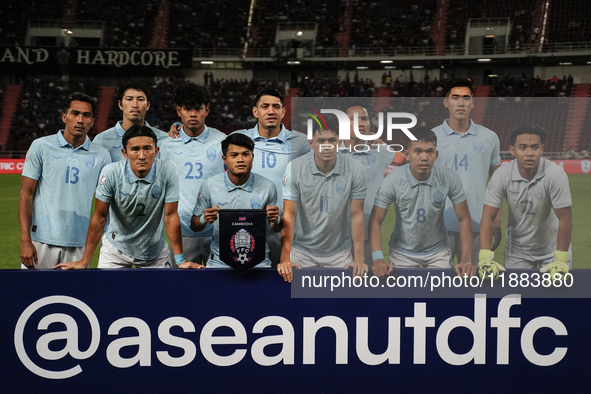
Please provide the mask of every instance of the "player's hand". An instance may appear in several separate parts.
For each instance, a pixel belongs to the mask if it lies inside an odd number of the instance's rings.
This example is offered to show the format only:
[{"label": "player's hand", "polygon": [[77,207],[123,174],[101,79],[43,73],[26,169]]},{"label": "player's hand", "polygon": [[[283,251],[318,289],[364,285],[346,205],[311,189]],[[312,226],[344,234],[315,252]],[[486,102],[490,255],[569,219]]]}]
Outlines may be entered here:
[{"label": "player's hand", "polygon": [[286,262],[280,262],[277,266],[277,270],[279,274],[286,282],[291,283],[293,277],[292,271],[295,267],[296,268],[301,270],[301,265],[297,263],[289,261],[284,261]]},{"label": "player's hand", "polygon": [[494,254],[491,250],[481,249],[479,253],[479,262],[477,267],[477,271],[480,278],[483,279],[489,278],[492,273],[493,280],[498,279],[500,271],[506,271],[505,267],[498,263],[493,260]]},{"label": "player's hand", "polygon": [[369,141],[369,146],[372,148],[377,146],[383,144],[383,141],[379,138],[377,138],[377,139]]},{"label": "player's hand", "polygon": [[197,263],[186,261],[177,266],[179,267],[177,268],[186,269],[202,269],[206,267],[202,265]]},{"label": "player's hand", "polygon": [[210,224],[216,221],[218,216],[219,210],[219,206],[217,205],[211,208],[208,208],[205,210],[203,218],[205,222]]},{"label": "player's hand", "polygon": [[493,223],[492,233],[494,238],[492,243],[491,246],[491,251],[495,251],[498,247],[500,244],[502,238],[502,234],[501,225],[496,223]]},{"label": "player's hand", "polygon": [[38,263],[37,252],[35,247],[31,241],[21,242],[20,253],[20,258],[23,265],[30,269],[35,269]]},{"label": "player's hand", "polygon": [[463,263],[459,263],[454,266],[455,271],[458,276],[462,277],[466,274],[469,278],[475,275],[477,270],[475,266],[469,262],[465,262]]},{"label": "player's hand", "polygon": [[180,137],[180,129],[182,124],[180,123],[173,123],[168,133],[169,137],[174,138],[172,139]]},{"label": "player's hand", "polygon": [[345,270],[350,268],[354,269],[352,273],[353,277],[361,277],[365,274],[367,274],[369,269],[367,265],[363,261],[359,262],[353,261],[354,262],[347,263],[344,268]]},{"label": "player's hand", "polygon": [[53,267],[53,269],[70,270],[82,270],[87,268],[88,264],[81,261],[79,261],[75,262],[61,263]]},{"label": "player's hand", "polygon": [[279,207],[277,206],[273,206],[267,205],[266,208],[267,217],[269,221],[275,223],[279,220],[280,212]]},{"label": "player's hand", "polygon": [[379,260],[375,260],[372,267],[372,271],[374,275],[380,277],[385,276],[391,273],[393,269],[393,268],[392,264],[390,264],[386,263],[384,259],[377,259]]},{"label": "player's hand", "polygon": [[567,263],[568,261],[568,251],[555,251],[554,254],[555,257],[553,262],[544,266],[540,268],[540,273],[550,273],[551,277],[551,280],[554,279],[555,274],[559,274],[562,279],[569,272],[569,268]]}]

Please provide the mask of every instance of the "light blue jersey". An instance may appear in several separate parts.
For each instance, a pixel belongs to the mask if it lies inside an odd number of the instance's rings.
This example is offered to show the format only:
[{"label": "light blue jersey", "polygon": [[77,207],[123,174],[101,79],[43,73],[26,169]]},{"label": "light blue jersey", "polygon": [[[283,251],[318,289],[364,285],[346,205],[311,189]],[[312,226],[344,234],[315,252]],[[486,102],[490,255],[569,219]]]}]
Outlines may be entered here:
[{"label": "light blue jersey", "polygon": [[181,222],[182,237],[212,236],[213,227],[210,223],[202,232],[193,232],[190,227],[191,219],[201,185],[206,179],[223,172],[224,166],[222,157],[221,142],[226,138],[225,134],[216,129],[205,126],[201,134],[197,137],[189,137],[181,126],[180,138],[168,138],[163,141],[160,147],[160,158],[174,162],[177,166],[179,178],[179,202],[178,211]]},{"label": "light blue jersey", "polygon": [[375,201],[375,206],[386,209],[393,203],[396,211],[396,222],[389,243],[390,248],[403,254],[421,256],[435,254],[449,246],[443,215],[446,199],[449,198],[454,205],[466,200],[461,181],[458,175],[451,169],[435,165],[430,176],[426,181],[419,181],[412,175],[409,163],[395,169],[383,180]]},{"label": "light blue jersey", "polygon": [[383,144],[378,147],[371,148],[367,145],[362,149],[352,152],[342,145],[339,149],[339,152],[351,157],[362,164],[364,170],[367,188],[364,203],[364,212],[365,240],[369,239],[368,225],[371,212],[373,208],[376,195],[379,188],[384,178],[386,168],[392,163],[396,155],[395,151],[389,151],[387,145]]},{"label": "light blue jersey", "polygon": [[[199,192],[197,203],[194,208],[193,215],[200,216],[204,213],[207,208],[211,208],[218,205],[220,209],[266,209],[266,205],[277,206],[277,192],[273,182],[262,176],[251,172],[250,176],[244,184],[239,186],[234,185],[230,180],[227,173],[218,174],[204,181]],[[219,219],[213,222],[213,233],[211,245],[211,253],[210,258],[207,262],[207,266],[211,266],[218,267],[227,265],[220,260],[219,253]],[[269,257],[269,248],[266,244],[265,251],[265,260],[259,264],[263,266],[271,264]]]},{"label": "light blue jersey", "polygon": [[366,184],[363,166],[355,160],[337,152],[335,166],[327,176],[320,172],[314,160],[314,152],[310,152],[290,162],[286,169],[283,184],[283,199],[297,203],[297,214],[292,247],[317,257],[325,257],[332,256],[352,247],[352,242],[349,206],[350,200],[364,199],[366,194]]},{"label": "light blue jersey", "polygon": [[82,145],[75,149],[65,140],[62,129],[57,134],[44,137],[35,140],[27,153],[22,175],[29,178],[37,180],[33,203],[31,226],[31,240],[57,246],[70,247],[81,247],[85,245],[86,235],[89,224],[93,195],[101,169],[111,161],[108,152],[99,145],[92,143],[88,137]]},{"label": "light blue jersey", "polygon": [[[490,167],[501,165],[500,154],[500,144],[497,134],[485,127],[476,124],[470,120],[470,126],[467,132],[463,135],[453,131],[446,120],[442,125],[435,127],[433,131],[437,137],[437,147],[439,154],[437,165],[450,168],[456,172],[460,178],[464,187],[468,205],[472,220],[473,231],[478,233],[483,209],[483,204]],[[459,232],[459,223],[451,202],[446,200],[445,215],[445,224],[448,231]]]},{"label": "light blue jersey", "polygon": [[311,150],[305,135],[299,132],[287,130],[282,123],[280,133],[275,137],[268,139],[260,135],[257,124],[254,128],[235,131],[234,133],[240,133],[246,135],[252,139],[255,143],[253,167],[252,172],[259,174],[271,180],[275,185],[278,195],[278,205],[282,211],[283,206],[282,191],[282,181],[286,166],[291,160],[300,156]]},{"label": "light blue jersey", "polygon": [[155,158],[151,171],[143,178],[138,178],[131,169],[127,160],[112,163],[104,168],[99,179],[99,184],[96,191],[96,198],[110,204],[109,215],[110,220],[106,234],[107,239],[119,250],[134,258],[142,260],[151,260],[157,257],[163,248],[166,241],[163,231],[163,222],[165,203],[173,203],[178,201],[179,197],[177,168],[172,162]]},{"label": "light blue jersey", "polygon": [[[125,132],[125,130],[121,127],[122,121],[119,121],[115,126],[100,133],[95,137],[93,142],[102,146],[108,150],[111,156],[111,161],[114,162],[122,160],[126,160],[121,150],[122,148],[122,138]],[[158,146],[164,139],[168,138],[168,134],[165,132],[149,125],[148,122],[144,122],[145,126],[150,127],[155,133],[158,140]]]}]

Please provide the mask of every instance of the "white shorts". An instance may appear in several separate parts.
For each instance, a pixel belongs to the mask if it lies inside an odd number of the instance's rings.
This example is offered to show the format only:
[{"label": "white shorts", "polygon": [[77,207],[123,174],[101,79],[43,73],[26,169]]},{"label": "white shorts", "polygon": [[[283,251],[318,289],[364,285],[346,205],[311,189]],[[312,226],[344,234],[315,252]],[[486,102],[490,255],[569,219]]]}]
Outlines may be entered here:
[{"label": "white shorts", "polygon": [[[505,260],[504,264],[506,268],[523,269],[537,269],[553,262],[555,257],[553,252],[543,256],[534,257],[529,254],[511,251],[509,248],[505,248]],[[567,264],[569,268],[569,270],[572,269],[572,252],[571,247],[569,247]]]},{"label": "white shorts", "polygon": [[143,260],[137,259],[122,252],[109,242],[107,238],[103,235],[98,264],[97,268],[103,269],[120,268],[132,268],[134,265],[138,268],[171,268],[172,264],[170,258],[170,252],[167,244],[166,243],[157,257],[151,260]]},{"label": "white shorts", "polygon": [[[206,237],[182,237],[183,255],[186,261],[194,262],[195,263],[204,265],[208,259],[210,252],[210,246],[212,238],[210,235]],[[176,267],[173,252],[171,251],[173,266]]]},{"label": "white shorts", "polygon": [[269,259],[271,260],[272,266],[276,266],[280,263],[281,249],[281,232],[275,232],[267,228],[266,237],[266,241],[269,248]]},{"label": "white shorts", "polygon": [[[457,262],[460,263],[462,256],[462,251],[460,239],[460,232],[447,231],[448,240],[450,245],[451,253],[451,257],[452,261],[457,255]],[[479,232],[473,232],[473,238],[472,245],[471,258],[470,262],[477,266],[479,255],[480,247],[480,243]]]},{"label": "white shorts", "polygon": [[353,261],[353,256],[350,248],[329,257],[320,257],[311,255],[295,248],[292,248],[290,258],[292,262],[300,264],[302,268],[309,267],[319,267],[342,268],[347,264]]},{"label": "white shorts", "polygon": [[[66,247],[47,244],[35,241],[32,242],[37,252],[37,259],[38,263],[35,267],[35,269],[52,269],[56,264],[78,261],[82,259],[84,251],[84,247]],[[21,269],[28,269],[25,265],[21,264]]]},{"label": "white shorts", "polygon": [[396,251],[390,248],[389,257],[390,263],[392,263],[395,268],[418,268],[421,266],[424,268],[440,268],[442,269],[453,268],[451,257],[451,251],[449,246],[441,251],[434,254],[417,256],[407,255]]}]

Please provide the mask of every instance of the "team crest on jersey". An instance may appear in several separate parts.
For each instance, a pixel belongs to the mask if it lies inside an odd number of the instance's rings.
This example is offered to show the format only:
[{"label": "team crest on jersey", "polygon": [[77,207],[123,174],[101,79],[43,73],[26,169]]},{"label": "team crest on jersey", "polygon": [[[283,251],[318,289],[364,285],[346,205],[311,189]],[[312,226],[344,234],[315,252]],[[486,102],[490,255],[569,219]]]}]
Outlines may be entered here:
[{"label": "team crest on jersey", "polygon": [[581,170],[585,173],[589,173],[589,172],[591,169],[591,161],[587,160],[583,160],[582,162],[581,160]]},{"label": "team crest on jersey", "polygon": [[99,178],[98,183],[99,185],[103,185],[104,184],[106,180],[106,176],[103,174],[101,174]]},{"label": "team crest on jersey", "polygon": [[216,149],[212,147],[209,147],[206,151],[206,155],[208,160],[212,161],[215,160],[217,153],[216,154]]},{"label": "team crest on jersey", "polygon": [[251,208],[254,209],[260,209],[261,207],[261,198],[255,195],[253,196],[252,197],[250,202],[251,204]]},{"label": "team crest on jersey", "polygon": [[291,152],[290,151],[290,145],[287,143],[282,143],[284,144],[280,144],[282,152],[287,153]]},{"label": "team crest on jersey", "polygon": [[230,238],[230,247],[232,259],[236,262],[240,264],[245,264],[251,261],[254,256],[255,250],[255,240],[253,236],[245,229],[240,229]]},{"label": "team crest on jersey", "polygon": [[89,155],[86,157],[85,164],[88,169],[90,169],[94,168],[95,164],[95,160],[94,155]]},{"label": "team crest on jersey", "polygon": [[533,189],[533,193],[536,198],[541,199],[543,197],[543,193],[542,186],[538,185]]},{"label": "team crest on jersey", "polygon": [[152,186],[151,190],[151,194],[153,198],[158,199],[161,197],[162,193],[162,187],[159,185],[156,184]]},{"label": "team crest on jersey", "polygon": [[475,140],[473,144],[473,148],[476,153],[480,153],[482,151],[483,145],[482,147],[482,142],[479,140]]},{"label": "team crest on jersey", "polygon": [[370,152],[368,156],[367,162],[368,166],[373,167],[376,163],[376,159],[375,154]]},{"label": "team crest on jersey", "polygon": [[443,201],[444,197],[443,193],[441,191],[437,190],[433,195],[433,202],[436,203],[440,203]]},{"label": "team crest on jersey", "polygon": [[347,186],[346,182],[341,179],[336,184],[336,191],[339,195],[343,195],[345,193]]}]

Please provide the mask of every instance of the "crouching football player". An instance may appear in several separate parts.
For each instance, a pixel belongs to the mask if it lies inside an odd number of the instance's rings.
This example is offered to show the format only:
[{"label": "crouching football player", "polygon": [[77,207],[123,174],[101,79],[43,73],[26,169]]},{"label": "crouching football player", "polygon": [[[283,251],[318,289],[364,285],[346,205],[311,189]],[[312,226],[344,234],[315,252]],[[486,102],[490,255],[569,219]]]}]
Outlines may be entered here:
[{"label": "crouching football player", "polygon": [[479,275],[486,276],[492,271],[495,276],[504,268],[493,261],[494,253],[487,247],[491,245],[492,231],[492,222],[505,197],[509,209],[507,237],[505,252],[505,268],[541,268],[540,272],[545,272],[566,274],[572,266],[571,246],[572,222],[571,199],[568,178],[564,170],[557,165],[542,157],[547,134],[544,129],[533,125],[519,126],[511,134],[509,151],[516,158],[510,162],[502,164],[492,177],[487,188],[480,231]]},{"label": "crouching football player", "polygon": [[[130,268],[134,265],[139,268],[163,268],[172,267],[169,250],[163,232],[163,222],[171,242],[177,265],[181,268],[203,268],[202,265],[184,261],[181,242],[180,221],[177,210],[179,196],[177,170],[175,164],[169,161],[155,159],[158,153],[157,138],[151,127],[133,125],[124,134],[122,140],[122,152],[126,159],[106,166],[102,170],[97,187],[95,211],[89,226],[84,254],[80,261],[59,264],[54,268],[69,269],[83,269],[87,267],[102,235],[102,240],[98,268]],[[102,233],[109,213],[109,223],[107,231]]]},{"label": "crouching football player", "polygon": [[[374,263],[372,270],[377,277],[388,274],[394,266],[398,268],[417,268],[421,266],[428,268],[452,268],[451,252],[444,221],[445,202],[448,197],[453,204],[459,222],[462,251],[461,262],[454,267],[456,274],[473,276],[477,269],[470,262],[472,238],[472,222],[461,181],[458,175],[451,169],[434,165],[438,157],[437,138],[434,132],[426,128],[418,128],[412,131],[418,141],[409,140],[405,153],[409,163],[395,169],[383,180],[375,200],[369,223],[370,241]],[[395,207],[396,221],[390,240],[390,265],[385,262],[382,250],[382,239],[381,226],[392,203]]]}]

